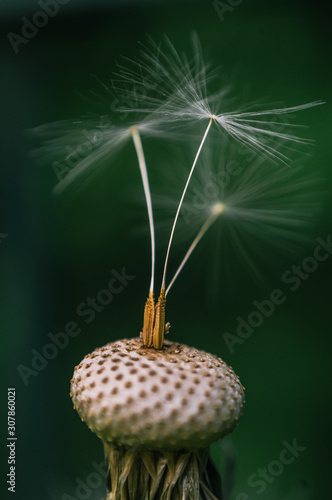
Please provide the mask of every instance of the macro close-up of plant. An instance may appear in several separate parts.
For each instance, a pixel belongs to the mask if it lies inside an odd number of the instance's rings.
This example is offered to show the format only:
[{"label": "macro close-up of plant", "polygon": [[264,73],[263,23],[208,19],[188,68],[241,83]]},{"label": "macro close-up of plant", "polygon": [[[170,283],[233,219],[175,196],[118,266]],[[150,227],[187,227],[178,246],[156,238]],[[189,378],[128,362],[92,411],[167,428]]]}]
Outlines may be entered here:
[{"label": "macro close-up of plant", "polygon": [[[60,153],[62,146],[76,140],[77,129],[88,126],[102,133],[94,149],[68,172],[63,172],[54,192],[60,193],[80,183],[88,189],[89,175],[105,157],[112,167],[114,152],[131,142],[135,150],[143,187],[148,217],[151,248],[151,268],[150,285],[144,309],[142,329],[139,336],[110,343],[88,354],[75,369],[71,385],[71,396],[81,419],[103,440],[108,469],[107,484],[108,500],[163,499],[222,500],[222,484],[209,456],[209,445],[232,431],[237,424],[244,405],[244,390],[239,379],[222,359],[164,338],[176,318],[168,320],[166,309],[166,297],[179,274],[204,235],[218,219],[239,220],[255,233],[261,231],[268,238],[274,233],[279,245],[283,238],[290,241],[295,228],[304,223],[310,209],[307,193],[301,191],[309,180],[294,181],[289,173],[294,154],[312,142],[295,133],[297,125],[279,118],[323,104],[319,101],[301,105],[265,110],[255,104],[244,106],[239,110],[230,110],[229,89],[222,88],[214,93],[208,92],[208,86],[217,79],[218,73],[205,63],[197,35],[192,35],[192,56],[180,55],[167,38],[164,49],[150,40],[147,46],[142,45],[140,58],[128,62],[128,67],[121,65],[110,86],[99,82],[109,99],[117,100],[120,125],[115,125],[112,116],[104,117],[104,124],[101,128],[92,117],[72,124],[68,122],[38,127],[34,132],[43,138],[42,155]],[[153,206],[148,174],[150,170],[144,151],[144,140],[149,137],[180,143],[180,147],[191,151],[193,143],[198,143],[190,165],[180,165],[187,174],[175,211],[168,242],[159,295],[155,296],[155,273],[157,260]],[[204,193],[214,170],[216,176],[214,193],[196,218],[203,220],[172,279],[167,281],[168,261],[177,223],[194,181]],[[239,174],[233,168],[233,174],[239,177],[230,189],[224,176],[227,162],[234,159],[240,146],[254,154],[254,161]],[[163,160],[168,163],[177,163],[181,161],[174,152]],[[195,169],[201,169],[206,175],[195,179]],[[63,157],[60,163],[65,164],[69,157]],[[187,202],[187,218],[191,204]]]},{"label": "macro close-up of plant", "polygon": [[306,2],[264,2],[260,0],[198,0],[194,2],[90,0],[19,0],[0,4],[2,77],[2,133],[0,258],[1,274],[0,316],[5,364],[2,414],[8,423],[4,433],[5,468],[0,497],[30,500],[312,500],[330,498],[328,431],[331,409],[329,400],[332,246],[332,180],[330,150],[328,56],[330,29],[325,12]]}]

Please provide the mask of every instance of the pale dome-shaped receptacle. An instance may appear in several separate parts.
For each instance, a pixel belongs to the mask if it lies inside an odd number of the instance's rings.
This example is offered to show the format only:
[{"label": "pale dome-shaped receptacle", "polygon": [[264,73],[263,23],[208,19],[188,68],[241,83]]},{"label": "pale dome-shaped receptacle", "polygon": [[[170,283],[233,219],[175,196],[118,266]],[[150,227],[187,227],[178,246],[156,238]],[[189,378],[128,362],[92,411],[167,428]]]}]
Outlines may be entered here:
[{"label": "pale dome-shaped receptacle", "polygon": [[[71,396],[76,410],[92,431],[103,440],[109,467],[108,489],[111,500],[126,498],[131,499],[140,498],[142,486],[149,491],[148,499],[179,498],[197,499],[204,498],[204,489],[209,487],[204,478],[205,469],[208,459],[208,448],[211,443],[231,432],[238,423],[244,403],[244,390],[238,378],[230,367],[218,357],[178,343],[165,341],[163,348],[159,350],[144,347],[141,338],[116,341],[96,350],[85,357],[75,369],[71,384]],[[143,482],[136,480],[138,476],[145,477]]]}]

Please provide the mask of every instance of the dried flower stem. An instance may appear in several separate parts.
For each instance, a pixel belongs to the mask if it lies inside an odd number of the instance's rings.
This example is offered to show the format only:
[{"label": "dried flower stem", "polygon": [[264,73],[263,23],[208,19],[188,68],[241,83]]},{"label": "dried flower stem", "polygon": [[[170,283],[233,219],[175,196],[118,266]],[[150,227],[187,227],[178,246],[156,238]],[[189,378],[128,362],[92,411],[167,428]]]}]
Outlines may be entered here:
[{"label": "dried flower stem", "polygon": [[209,448],[192,451],[181,451],[177,452],[132,450],[109,443],[104,442],[105,454],[108,465],[108,491],[107,500],[134,500],[138,499],[151,500],[223,500],[219,493],[217,498],[212,491],[209,475]]}]

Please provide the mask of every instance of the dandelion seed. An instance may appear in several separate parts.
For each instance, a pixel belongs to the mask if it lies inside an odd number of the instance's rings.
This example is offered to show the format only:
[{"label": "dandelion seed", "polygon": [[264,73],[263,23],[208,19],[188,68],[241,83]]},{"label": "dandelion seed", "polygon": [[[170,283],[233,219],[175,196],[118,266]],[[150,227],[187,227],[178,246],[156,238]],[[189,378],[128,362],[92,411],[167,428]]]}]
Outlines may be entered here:
[{"label": "dandelion seed", "polygon": [[[308,174],[303,167],[296,165],[290,169],[284,165],[279,165],[269,169],[265,168],[266,159],[258,157],[253,158],[240,155],[234,145],[225,140],[222,149],[224,155],[219,155],[219,149],[210,146],[205,148],[201,155],[199,167],[192,178],[178,220],[177,243],[182,239],[191,240],[195,228],[203,228],[211,218],[211,211],[218,206],[223,206],[222,216],[213,219],[214,233],[223,232],[221,242],[214,250],[221,260],[221,245],[224,250],[231,248],[228,267],[236,257],[231,254],[238,254],[237,260],[242,261],[246,270],[262,280],[260,269],[266,261],[270,261],[272,253],[281,255],[298,253],[307,239],[305,228],[309,226],[320,208],[319,194],[320,180],[314,172]],[[174,188],[175,184],[170,171],[166,177],[167,181],[161,181],[162,185],[172,185],[172,193],[167,191],[155,197],[155,207],[159,213],[169,213],[168,224],[171,225],[172,216],[178,205],[177,198],[181,197],[181,190]],[[177,179],[187,176],[184,166],[186,162],[186,156],[177,159]],[[193,251],[189,250],[171,282],[172,285]],[[190,247],[197,248],[196,237]],[[163,224],[167,224],[165,216]],[[259,255],[263,247],[263,255]]]},{"label": "dandelion seed", "polygon": [[[263,110],[252,106],[236,111],[230,109],[229,88],[222,88],[214,93],[209,93],[208,87],[211,81],[216,79],[217,72],[211,64],[205,63],[198,38],[195,34],[192,39],[193,45],[193,56],[180,55],[167,38],[165,51],[150,40],[148,46],[143,47],[139,58],[118,69],[117,78],[110,87],[101,82],[101,86],[106,95],[105,102],[115,96],[119,104],[118,112],[127,113],[130,118],[129,123],[115,126],[111,120],[98,123],[95,116],[75,123],[61,122],[48,126],[39,127],[35,131],[45,141],[40,151],[49,160],[62,151],[60,159],[68,163],[72,158],[72,145],[79,140],[82,131],[92,137],[90,150],[81,155],[56,187],[54,192],[59,193],[71,186],[90,178],[90,174],[107,161],[112,165],[114,152],[132,140],[135,148],[142,181],[149,223],[151,246],[151,274],[148,298],[145,305],[143,327],[143,341],[147,347],[162,348],[165,329],[165,312],[166,296],[178,275],[203,236],[221,213],[225,214],[224,220],[231,220],[233,224],[230,230],[239,250],[245,255],[240,237],[234,228],[237,224],[259,238],[269,237],[278,246],[283,237],[288,238],[301,221],[292,203],[286,208],[278,204],[269,208],[259,205],[262,192],[269,193],[270,187],[278,185],[277,176],[286,175],[277,168],[275,178],[262,175],[261,169],[264,158],[278,164],[289,164],[293,151],[313,142],[293,133],[300,127],[287,122],[280,124],[280,117],[322,104],[318,101],[296,106]],[[193,127],[186,127],[190,123],[202,130],[197,150],[193,154],[192,158],[175,212],[167,247],[159,298],[155,306],[154,298],[155,264],[155,233],[148,173],[143,147],[144,138],[148,136],[163,138],[169,138],[177,132],[180,139],[187,140],[186,147],[192,142]],[[170,252],[180,215],[185,209],[190,215],[191,209],[187,201],[195,171],[198,166],[204,172],[202,165],[219,165],[219,157],[226,159],[225,138],[233,141],[234,146],[241,144],[263,158],[242,171],[241,180],[236,179],[232,187],[223,185],[221,194],[210,200],[210,211],[204,216],[197,234],[168,287],[166,281]],[[187,135],[179,131],[185,125]],[[208,158],[211,152],[218,157]],[[291,187],[288,193],[294,195]]]},{"label": "dandelion seed", "polygon": [[144,343],[148,348],[153,344],[153,330],[155,322],[154,293],[155,254],[155,237],[153,217],[151,197],[147,171],[143,149],[139,133],[137,127],[132,127],[132,135],[138,157],[145,197],[148,213],[151,244],[151,276],[149,292],[144,311],[143,330],[142,334]]}]

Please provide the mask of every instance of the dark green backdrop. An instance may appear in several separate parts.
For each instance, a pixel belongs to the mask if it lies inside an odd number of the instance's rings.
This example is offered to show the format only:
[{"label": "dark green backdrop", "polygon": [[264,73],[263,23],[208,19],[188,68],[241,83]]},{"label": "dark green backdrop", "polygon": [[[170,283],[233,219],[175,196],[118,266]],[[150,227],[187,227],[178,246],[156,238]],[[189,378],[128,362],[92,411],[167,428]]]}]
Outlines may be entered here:
[{"label": "dark green backdrop", "polygon": [[[56,182],[54,171],[46,161],[38,168],[28,156],[35,143],[24,131],[45,122],[78,117],[89,110],[89,104],[78,96],[91,88],[91,73],[108,80],[121,55],[135,57],[138,43],[148,32],[157,42],[166,33],[179,49],[188,49],[190,31],[196,30],[208,55],[230,78],[240,96],[254,101],[262,97],[292,105],[322,99],[326,105],[299,115],[296,121],[310,126],[310,137],[316,140],[315,150],[306,162],[306,169],[316,171],[324,181],[321,214],[309,232],[313,239],[297,256],[287,260],[274,272],[275,263],[272,256],[265,286],[261,287],[234,262],[231,281],[222,281],[217,295],[209,294],[209,277],[216,272],[216,260],[211,259],[209,239],[189,264],[169,297],[167,318],[172,322],[171,338],[218,354],[233,366],[246,388],[247,404],[242,421],[227,446],[235,456],[233,500],[257,499],[320,500],[331,498],[330,461],[330,434],[331,412],[330,390],[331,282],[332,258],[320,264],[317,270],[294,293],[287,291],[287,299],[245,342],[230,353],[221,334],[235,331],[237,316],[247,317],[253,308],[252,301],[265,299],[274,288],[281,288],[281,272],[312,254],[317,236],[326,239],[331,232],[331,209],[332,175],[328,156],[331,130],[327,119],[330,107],[329,38],[330,25],[322,3],[244,0],[226,12],[222,22],[211,2],[81,2],[73,0],[60,6],[59,13],[15,54],[7,38],[9,32],[21,33],[23,15],[31,18],[39,8],[36,1],[6,3],[2,5],[1,64],[2,127],[3,151],[1,157],[1,221],[0,231],[2,364],[5,368],[1,398],[1,419],[6,417],[6,387],[17,387],[17,498],[27,500],[79,498],[75,492],[77,478],[86,483],[94,469],[92,463],[104,460],[101,445],[73,411],[69,393],[69,383],[74,366],[95,347],[124,336],[133,336],[139,333],[149,274],[149,234],[137,237],[132,228],[147,224],[143,207],[138,211],[128,194],[139,184],[139,175],[133,154],[126,152],[121,167],[96,179],[87,190],[74,197],[53,198],[51,191]],[[124,267],[136,278],[88,326],[74,312],[78,304],[105,286],[112,270]],[[19,364],[31,367],[32,349],[41,352],[48,340],[48,332],[57,333],[71,320],[79,322],[83,330],[36,376],[31,376],[25,386],[17,370]],[[262,494],[248,483],[248,478],[278,459],[286,441],[291,444],[295,440],[306,449],[269,482]],[[85,496],[90,499],[101,499],[102,487]],[[221,450],[216,446],[213,453],[221,467],[223,462]],[[3,440],[1,452],[5,460],[7,455]]]}]

